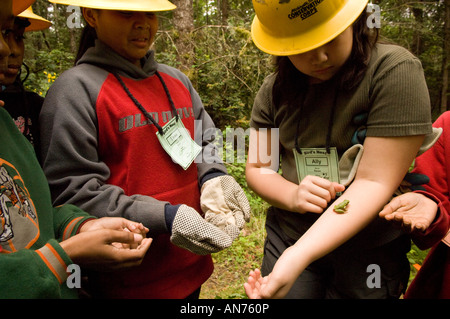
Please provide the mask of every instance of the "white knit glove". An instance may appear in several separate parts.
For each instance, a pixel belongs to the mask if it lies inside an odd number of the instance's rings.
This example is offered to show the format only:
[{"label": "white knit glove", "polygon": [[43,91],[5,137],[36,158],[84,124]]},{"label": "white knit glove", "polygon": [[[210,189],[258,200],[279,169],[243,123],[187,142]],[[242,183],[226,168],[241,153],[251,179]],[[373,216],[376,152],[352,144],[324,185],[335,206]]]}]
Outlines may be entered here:
[{"label": "white knit glove", "polygon": [[225,229],[232,226],[236,227],[239,231],[242,230],[246,222],[249,222],[250,218],[250,205],[246,196],[243,190],[232,176],[224,175],[212,179],[205,182],[202,187],[200,200],[201,208],[205,215],[205,220],[211,223],[221,229]]},{"label": "white knit glove", "polygon": [[199,255],[206,255],[218,252],[226,248],[230,247],[234,239],[238,237],[240,231],[235,227],[225,227],[224,229],[220,229],[212,224],[207,222],[195,209],[186,205],[181,205],[177,211],[172,226],[172,234],[170,238],[171,242],[175,245],[188,250]]}]

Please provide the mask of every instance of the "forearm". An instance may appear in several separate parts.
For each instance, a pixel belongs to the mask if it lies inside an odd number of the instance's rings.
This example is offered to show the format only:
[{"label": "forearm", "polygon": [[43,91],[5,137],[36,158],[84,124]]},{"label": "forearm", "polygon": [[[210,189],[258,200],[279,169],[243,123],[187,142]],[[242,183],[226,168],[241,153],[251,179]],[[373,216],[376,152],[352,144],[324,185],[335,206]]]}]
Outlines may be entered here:
[{"label": "forearm", "polygon": [[98,187],[98,182],[89,181],[82,187],[80,191],[73,193],[68,202],[76,205],[90,214],[100,218],[103,217],[122,217],[135,222],[141,223],[146,227],[150,229],[149,236],[153,237],[163,233],[168,233],[165,220],[165,208],[168,202],[158,200],[150,196],[138,195],[127,196],[121,188],[113,185],[105,184]]},{"label": "forearm", "polygon": [[290,211],[294,211],[295,209],[292,202],[293,194],[297,191],[298,185],[287,180],[282,176],[276,172],[268,168],[260,167],[262,168],[247,163],[246,172],[246,178],[248,186],[266,202],[276,207]]},{"label": "forearm", "polygon": [[[391,197],[394,190],[381,183],[368,180],[357,180],[336,200],[331,203],[329,207],[301,238],[298,241],[294,246],[300,251],[308,263],[312,262],[334,250],[343,244],[366,227],[370,222],[377,218],[378,213]],[[333,209],[335,204],[341,203],[345,199],[349,200],[346,213],[336,213]],[[377,193],[377,197],[372,195]]]}]

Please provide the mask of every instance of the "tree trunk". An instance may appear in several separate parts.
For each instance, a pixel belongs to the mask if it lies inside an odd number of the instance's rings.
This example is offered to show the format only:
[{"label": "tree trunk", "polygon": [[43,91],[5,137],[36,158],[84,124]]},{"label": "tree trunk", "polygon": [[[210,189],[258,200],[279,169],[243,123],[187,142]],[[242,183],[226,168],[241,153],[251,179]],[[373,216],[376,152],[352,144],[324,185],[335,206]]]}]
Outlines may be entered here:
[{"label": "tree trunk", "polygon": [[218,0],[218,8],[220,13],[220,17],[222,25],[226,25],[228,24],[229,10],[229,1],[227,0]]},{"label": "tree trunk", "polygon": [[[416,7],[412,6],[412,12],[415,20],[416,26],[414,29],[413,34],[413,41],[411,46],[411,50],[416,56],[420,57],[423,52],[422,33],[421,35],[423,28],[423,9],[420,7]],[[422,0],[421,1],[418,2],[422,2]]]},{"label": "tree trunk", "polygon": [[193,0],[174,0],[172,1],[178,8],[174,10],[173,19],[173,23],[176,30],[179,36],[175,39],[175,44],[177,48],[178,54],[177,59],[180,64],[179,69],[183,72],[188,74],[194,62],[195,57],[194,50],[194,46],[190,39],[190,34],[194,27]]}]

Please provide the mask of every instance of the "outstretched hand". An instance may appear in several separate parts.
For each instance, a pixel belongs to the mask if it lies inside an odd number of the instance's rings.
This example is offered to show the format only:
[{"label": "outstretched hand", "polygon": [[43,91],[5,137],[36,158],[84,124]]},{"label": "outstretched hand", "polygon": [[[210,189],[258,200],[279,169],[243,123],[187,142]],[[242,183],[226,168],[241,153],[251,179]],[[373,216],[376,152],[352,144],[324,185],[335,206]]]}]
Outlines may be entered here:
[{"label": "outstretched hand", "polygon": [[250,272],[247,282],[248,283],[244,283],[244,288],[247,295],[251,299],[276,299],[283,298],[289,291],[292,285],[293,281],[291,282],[282,276],[283,277],[275,278],[276,274],[272,273],[267,276],[263,277],[259,269],[254,269],[256,270]]},{"label": "outstretched hand", "polygon": [[255,269],[255,270],[250,272],[247,282],[248,283],[244,283],[244,288],[247,295],[250,299],[263,299],[263,293],[266,287],[267,283],[268,277],[262,277],[259,269]]},{"label": "outstretched hand", "polygon": [[401,227],[407,232],[409,233],[417,231],[422,232],[427,229],[436,217],[438,206],[434,201],[423,195],[418,193],[405,193],[405,194],[395,197],[387,204],[379,214],[380,217],[392,222]]},{"label": "outstretched hand", "polygon": [[258,269],[251,271],[247,281],[244,285],[244,288],[248,297],[252,299],[277,299],[285,297],[289,292],[295,281],[309,262],[302,262],[299,254],[302,254],[293,245],[285,250],[276,263],[272,271],[269,275],[262,277],[260,270]]}]

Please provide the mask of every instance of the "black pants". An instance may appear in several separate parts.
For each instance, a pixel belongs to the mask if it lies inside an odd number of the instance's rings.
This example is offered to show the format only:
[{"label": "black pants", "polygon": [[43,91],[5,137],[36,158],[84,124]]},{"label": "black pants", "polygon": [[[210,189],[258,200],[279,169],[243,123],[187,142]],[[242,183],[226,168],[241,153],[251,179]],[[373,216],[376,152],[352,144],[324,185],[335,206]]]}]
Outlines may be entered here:
[{"label": "black pants", "polygon": [[[408,283],[410,268],[406,255],[410,248],[410,237],[402,236],[385,245],[376,248],[347,251],[338,249],[311,264],[303,271],[286,297],[288,299],[384,299],[399,298],[406,288]],[[272,270],[276,262],[285,249],[293,245],[296,241],[287,237],[280,228],[274,217],[268,214],[266,225],[267,236],[264,249],[264,256],[261,269],[264,276],[268,275]]]}]

